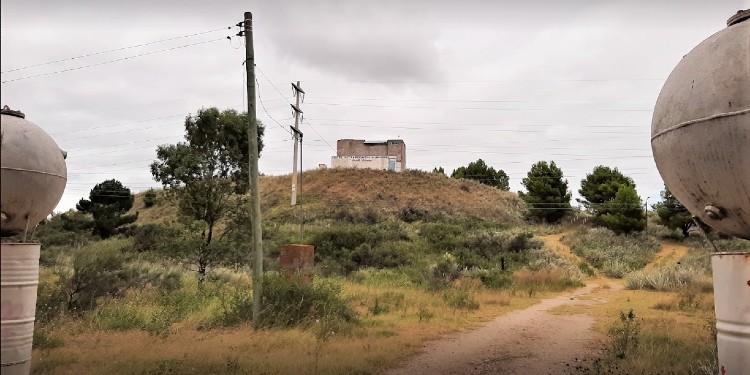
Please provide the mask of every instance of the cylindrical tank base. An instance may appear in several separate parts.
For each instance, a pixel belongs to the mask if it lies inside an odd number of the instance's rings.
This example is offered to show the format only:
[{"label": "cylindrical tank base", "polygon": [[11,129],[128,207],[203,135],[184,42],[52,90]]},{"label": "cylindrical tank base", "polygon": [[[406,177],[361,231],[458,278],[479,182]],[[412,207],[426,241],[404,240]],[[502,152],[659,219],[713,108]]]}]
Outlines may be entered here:
[{"label": "cylindrical tank base", "polygon": [[750,375],[750,252],[730,253],[712,253],[712,263],[717,335],[719,374]]},{"label": "cylindrical tank base", "polygon": [[2,333],[0,341],[0,375],[28,375],[30,371],[37,291],[39,272],[40,245],[36,243],[2,243],[0,249],[0,324]]}]

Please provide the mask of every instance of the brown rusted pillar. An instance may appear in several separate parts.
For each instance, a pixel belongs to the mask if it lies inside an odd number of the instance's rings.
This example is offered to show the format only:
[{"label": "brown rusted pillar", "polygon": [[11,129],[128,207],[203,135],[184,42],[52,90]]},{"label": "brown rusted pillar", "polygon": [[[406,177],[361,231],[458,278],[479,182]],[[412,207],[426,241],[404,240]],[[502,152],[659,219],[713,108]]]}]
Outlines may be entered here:
[{"label": "brown rusted pillar", "polygon": [[289,244],[282,246],[280,250],[279,263],[281,271],[287,278],[298,277],[304,283],[310,283],[312,279],[314,263],[314,247],[310,245]]}]

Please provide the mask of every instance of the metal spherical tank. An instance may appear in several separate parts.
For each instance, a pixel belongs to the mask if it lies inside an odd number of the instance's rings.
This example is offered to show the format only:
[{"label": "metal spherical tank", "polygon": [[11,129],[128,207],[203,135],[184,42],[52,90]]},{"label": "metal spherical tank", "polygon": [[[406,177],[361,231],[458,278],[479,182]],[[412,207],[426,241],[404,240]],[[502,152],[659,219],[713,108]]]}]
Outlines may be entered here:
[{"label": "metal spherical tank", "polygon": [[729,19],[728,27],[711,36],[685,55],[669,76],[658,97],[652,119],[652,151],[658,169],[667,187],[690,212],[715,229],[739,237],[750,239],[750,20],[750,10],[744,10]]},{"label": "metal spherical tank", "polygon": [[6,106],[0,116],[1,141],[0,150],[0,231],[4,236],[32,229],[50,213],[60,201],[67,181],[67,172],[64,153],[44,130],[26,119],[22,112],[9,110]]}]

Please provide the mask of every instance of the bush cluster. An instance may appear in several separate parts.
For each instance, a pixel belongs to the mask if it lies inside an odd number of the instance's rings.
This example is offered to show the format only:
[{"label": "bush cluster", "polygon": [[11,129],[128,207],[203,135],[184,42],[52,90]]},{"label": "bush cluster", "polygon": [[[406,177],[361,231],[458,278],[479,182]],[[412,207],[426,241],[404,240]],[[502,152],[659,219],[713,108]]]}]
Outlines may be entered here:
[{"label": "bush cluster", "polygon": [[661,291],[675,291],[695,287],[707,291],[712,291],[712,283],[711,276],[707,274],[702,270],[688,265],[674,264],[645,271],[643,270],[632,272],[625,277],[627,289],[643,289]]},{"label": "bush cluster", "polygon": [[[358,317],[342,296],[340,287],[329,282],[305,283],[298,279],[288,279],[280,274],[270,273],[263,276],[262,308],[257,325],[261,328],[270,328],[311,327],[314,323],[327,322],[335,322],[355,323]],[[252,321],[252,310],[253,300],[251,293],[242,292],[234,296],[220,315],[208,325],[225,326],[233,326]]]},{"label": "bush cluster", "polygon": [[641,234],[618,235],[608,229],[600,228],[579,230],[573,237],[567,237],[563,240],[570,246],[572,251],[583,258],[594,267],[600,270],[606,275],[610,277],[620,278],[635,270],[641,269],[653,259],[654,255],[660,248],[658,242],[652,238]]}]

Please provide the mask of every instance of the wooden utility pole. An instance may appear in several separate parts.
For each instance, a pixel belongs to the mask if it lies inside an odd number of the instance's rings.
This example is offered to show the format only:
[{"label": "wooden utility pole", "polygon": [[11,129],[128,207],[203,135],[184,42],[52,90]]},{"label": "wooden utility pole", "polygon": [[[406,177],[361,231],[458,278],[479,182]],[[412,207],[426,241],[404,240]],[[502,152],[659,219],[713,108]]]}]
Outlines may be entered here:
[{"label": "wooden utility pole", "polygon": [[261,310],[262,281],[263,269],[262,232],[260,202],[258,186],[258,131],[256,117],[256,110],[254,60],[254,55],[251,12],[245,12],[243,24],[244,29],[240,34],[245,36],[246,54],[245,62],[247,74],[248,111],[247,110],[249,147],[249,178],[251,198],[251,222],[252,248],[254,256],[253,285],[253,323],[257,326]]},{"label": "wooden utility pole", "polygon": [[[296,86],[293,82],[292,85],[296,99],[296,104],[291,106],[294,112],[295,120],[293,129],[294,143],[293,168],[292,177],[291,205],[293,206],[297,204],[298,185],[298,145],[301,141],[299,129],[300,116],[302,112],[300,108],[300,94],[304,95],[304,91],[302,89],[299,81],[297,81]],[[299,163],[300,173],[302,168],[302,167],[300,158]]]}]

